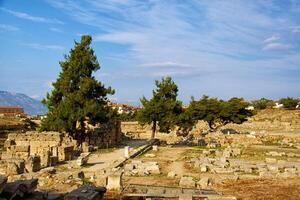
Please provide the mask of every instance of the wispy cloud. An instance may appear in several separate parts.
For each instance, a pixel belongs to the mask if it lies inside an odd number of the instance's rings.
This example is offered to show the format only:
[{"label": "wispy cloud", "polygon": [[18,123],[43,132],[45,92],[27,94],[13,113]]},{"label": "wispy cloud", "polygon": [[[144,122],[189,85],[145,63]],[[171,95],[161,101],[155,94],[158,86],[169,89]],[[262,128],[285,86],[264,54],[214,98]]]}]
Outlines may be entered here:
[{"label": "wispy cloud", "polygon": [[63,22],[57,19],[47,18],[35,16],[30,15],[30,14],[23,12],[16,11],[5,8],[0,8],[0,10],[1,10],[14,16],[22,19],[29,20],[35,22],[46,23],[63,24],[64,24]]},{"label": "wispy cloud", "polygon": [[10,25],[4,24],[0,24],[0,31],[19,31],[20,29],[18,27]]},{"label": "wispy cloud", "polygon": [[188,68],[193,67],[187,64],[177,63],[170,61],[166,61],[168,62],[163,62],[151,63],[141,64],[142,67],[146,67],[161,68]]},{"label": "wispy cloud", "polygon": [[[198,81],[204,76],[210,76],[203,85],[210,85],[212,80],[220,84],[240,79],[239,85],[251,85],[255,79],[259,79],[262,72],[272,72],[277,70],[299,69],[300,63],[299,57],[300,43],[300,38],[294,33],[298,33],[300,9],[290,1],[283,6],[281,1],[200,1],[196,0],[186,1],[164,1],[154,0],[150,1],[128,0],[124,1],[118,0],[111,1],[107,0],[84,0],[80,1],[60,0],[48,0],[47,2],[67,15],[73,20],[83,25],[95,28],[98,32],[92,35],[96,45],[103,43],[114,43],[113,47],[120,46],[115,52],[111,49],[104,49],[110,51],[109,58],[118,68],[117,76],[154,77],[169,75],[184,77],[198,77]],[[106,48],[104,44],[101,48]],[[216,86],[216,91],[220,88]]]},{"label": "wispy cloud", "polygon": [[48,29],[52,31],[54,32],[61,33],[65,32],[64,31],[58,28],[52,27]]},{"label": "wispy cloud", "polygon": [[262,42],[266,43],[270,43],[275,42],[280,40],[280,36],[276,35],[274,35],[272,36],[267,38]]},{"label": "wispy cloud", "polygon": [[63,46],[50,44],[46,44],[30,43],[25,43],[27,44],[22,44],[24,45],[34,49],[41,50],[52,50],[61,51],[65,49]]},{"label": "wispy cloud", "polygon": [[292,46],[288,44],[279,43],[273,42],[275,43],[270,43],[266,44],[263,48],[263,50],[282,50],[291,49],[292,47]]},{"label": "wispy cloud", "polygon": [[300,26],[295,26],[291,27],[292,31],[292,33],[300,33]]}]

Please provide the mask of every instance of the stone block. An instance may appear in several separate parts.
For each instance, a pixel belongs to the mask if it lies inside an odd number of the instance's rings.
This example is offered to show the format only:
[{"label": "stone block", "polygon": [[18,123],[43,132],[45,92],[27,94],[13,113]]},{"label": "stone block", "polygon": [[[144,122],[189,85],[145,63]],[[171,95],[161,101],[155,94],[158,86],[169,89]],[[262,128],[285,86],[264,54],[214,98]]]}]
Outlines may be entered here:
[{"label": "stone block", "polygon": [[181,177],[179,184],[180,187],[187,188],[194,188],[196,184],[194,180],[193,181],[193,177]]},{"label": "stone block", "polygon": [[207,172],[208,171],[208,167],[205,165],[201,165],[200,167],[200,171],[203,172]]},{"label": "stone block", "polygon": [[90,153],[81,153],[79,157],[77,158],[76,163],[79,167],[80,166],[85,165],[88,161],[88,160]]},{"label": "stone block", "polygon": [[106,192],[106,188],[102,187],[96,187],[88,185],[84,185],[74,190],[67,194],[64,198],[64,200],[99,200],[103,199],[104,193]]},{"label": "stone block", "polygon": [[266,163],[276,163],[277,161],[277,159],[273,158],[265,158]]},{"label": "stone block", "polygon": [[109,190],[117,191],[121,191],[122,189],[122,177],[123,173],[114,173],[116,174],[112,174],[107,177],[107,183],[106,188]]},{"label": "stone block", "polygon": [[50,166],[50,156],[51,154],[49,150],[47,149],[43,149],[42,152],[42,154],[40,154],[41,165],[42,167],[46,167]]},{"label": "stone block", "polygon": [[170,171],[169,173],[168,171],[167,177],[170,178],[175,178],[176,177],[176,173],[174,171]]},{"label": "stone block", "polygon": [[58,157],[56,156],[50,156],[50,161],[49,166],[56,166],[58,163]]},{"label": "stone block", "polygon": [[15,175],[24,173],[25,167],[25,161],[21,159],[11,159],[7,160],[7,166],[6,171],[7,175]]},{"label": "stone block", "polygon": [[158,151],[158,146],[157,145],[153,145],[152,148],[153,151]]},{"label": "stone block", "polygon": [[207,177],[202,177],[197,183],[197,187],[200,189],[207,189],[208,187],[211,182],[209,178]]},{"label": "stone block", "polygon": [[26,160],[25,164],[25,168],[27,172],[36,172],[40,170],[41,166],[41,161],[39,156],[28,156],[30,157]]},{"label": "stone block", "polygon": [[273,164],[268,164],[270,165],[267,165],[268,170],[272,172],[277,172],[275,173],[279,172],[278,166]]},{"label": "stone block", "polygon": [[14,147],[14,151],[19,152],[30,152],[30,146],[28,145],[16,145],[11,147]]}]

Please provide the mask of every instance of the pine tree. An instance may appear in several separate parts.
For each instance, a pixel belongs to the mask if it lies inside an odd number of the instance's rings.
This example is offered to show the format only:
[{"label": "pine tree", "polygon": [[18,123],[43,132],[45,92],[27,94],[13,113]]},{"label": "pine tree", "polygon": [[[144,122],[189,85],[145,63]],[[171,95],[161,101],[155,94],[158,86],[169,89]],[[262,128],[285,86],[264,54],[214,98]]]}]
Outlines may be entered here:
[{"label": "pine tree", "polygon": [[42,121],[42,130],[64,131],[69,133],[76,139],[82,142],[86,135],[87,130],[86,123],[94,125],[98,123],[108,122],[110,118],[111,110],[107,105],[107,95],[114,94],[114,90],[110,87],[106,87],[91,74],[100,69],[100,66],[95,55],[93,50],[90,46],[92,40],[91,36],[86,35],[81,37],[81,42],[75,42],[74,48],[70,50],[69,55],[65,56],[65,60],[61,62],[60,61],[61,71],[58,78],[53,84],[53,89],[50,94],[49,92],[43,102],[48,108],[49,111],[46,119]]},{"label": "pine tree", "polygon": [[153,90],[153,97],[149,100],[144,97],[143,96],[140,100],[143,106],[143,109],[139,111],[138,116],[138,121],[143,124],[147,123],[150,124],[152,123],[152,132],[151,139],[155,138],[156,127],[157,123],[159,127],[159,131],[169,133],[170,130],[175,127],[177,121],[176,117],[182,112],[182,103],[176,99],[178,90],[177,85],[172,81],[171,77],[165,77],[161,81],[155,80],[156,90]]}]

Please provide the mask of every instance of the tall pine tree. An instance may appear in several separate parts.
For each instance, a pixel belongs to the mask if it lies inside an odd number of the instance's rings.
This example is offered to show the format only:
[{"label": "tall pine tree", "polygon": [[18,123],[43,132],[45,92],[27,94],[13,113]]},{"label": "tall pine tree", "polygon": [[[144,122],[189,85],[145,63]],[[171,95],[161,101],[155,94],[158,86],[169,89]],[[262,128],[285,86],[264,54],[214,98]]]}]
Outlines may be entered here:
[{"label": "tall pine tree", "polygon": [[151,139],[155,138],[156,127],[157,123],[159,127],[159,131],[169,133],[170,130],[175,127],[177,121],[176,117],[182,113],[182,103],[177,100],[177,96],[178,88],[177,86],[170,77],[166,77],[160,81],[156,80],[155,82],[156,88],[153,92],[153,97],[149,100],[144,97],[143,96],[140,100],[143,106],[143,109],[139,111],[138,116],[138,121],[143,124],[147,123],[150,124],[152,123],[152,132]]},{"label": "tall pine tree", "polygon": [[58,78],[53,84],[53,89],[50,94],[49,92],[43,102],[47,106],[49,111],[46,119],[42,121],[42,130],[64,131],[69,133],[76,139],[82,142],[86,135],[87,130],[86,123],[93,125],[109,121],[111,110],[107,105],[107,95],[114,94],[114,90],[109,87],[106,87],[93,76],[93,72],[99,70],[100,66],[95,55],[93,50],[90,46],[92,40],[91,36],[86,35],[81,37],[81,42],[75,42],[74,48],[70,50],[69,55],[65,56],[65,60],[61,62],[60,61],[61,71]]}]

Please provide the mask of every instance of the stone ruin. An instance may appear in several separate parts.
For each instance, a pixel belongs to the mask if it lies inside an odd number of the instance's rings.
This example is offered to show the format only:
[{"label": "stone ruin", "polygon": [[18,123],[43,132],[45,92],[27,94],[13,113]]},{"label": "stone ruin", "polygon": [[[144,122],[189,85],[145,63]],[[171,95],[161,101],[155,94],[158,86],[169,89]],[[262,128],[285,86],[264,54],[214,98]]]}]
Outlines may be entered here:
[{"label": "stone ruin", "polygon": [[41,133],[32,131],[32,132],[21,133],[17,133],[9,134],[8,138],[5,142],[4,147],[7,149],[2,154],[0,162],[0,174],[13,175],[20,174],[26,172],[35,172],[40,170],[40,168],[57,165],[57,163],[62,161],[71,160],[74,155],[74,149],[76,148],[77,144],[76,140],[73,140],[71,136],[62,133],[56,132],[41,132]]},{"label": "stone ruin", "polygon": [[121,122],[119,121],[113,121],[105,124],[103,124],[99,127],[94,127],[90,133],[88,139],[87,137],[85,142],[86,142],[90,145],[96,146],[101,148],[105,148],[109,147],[114,146],[120,143],[122,139],[121,126]]},{"label": "stone ruin", "polygon": [[45,191],[37,191],[38,179],[20,180],[15,181],[11,182],[7,182],[7,177],[4,176],[0,176],[0,199],[3,200],[14,199],[35,200],[62,200],[62,199],[66,200],[81,199],[98,200],[102,200],[106,191],[106,187],[96,187],[89,185],[84,185],[66,194],[62,193],[56,193]]}]

